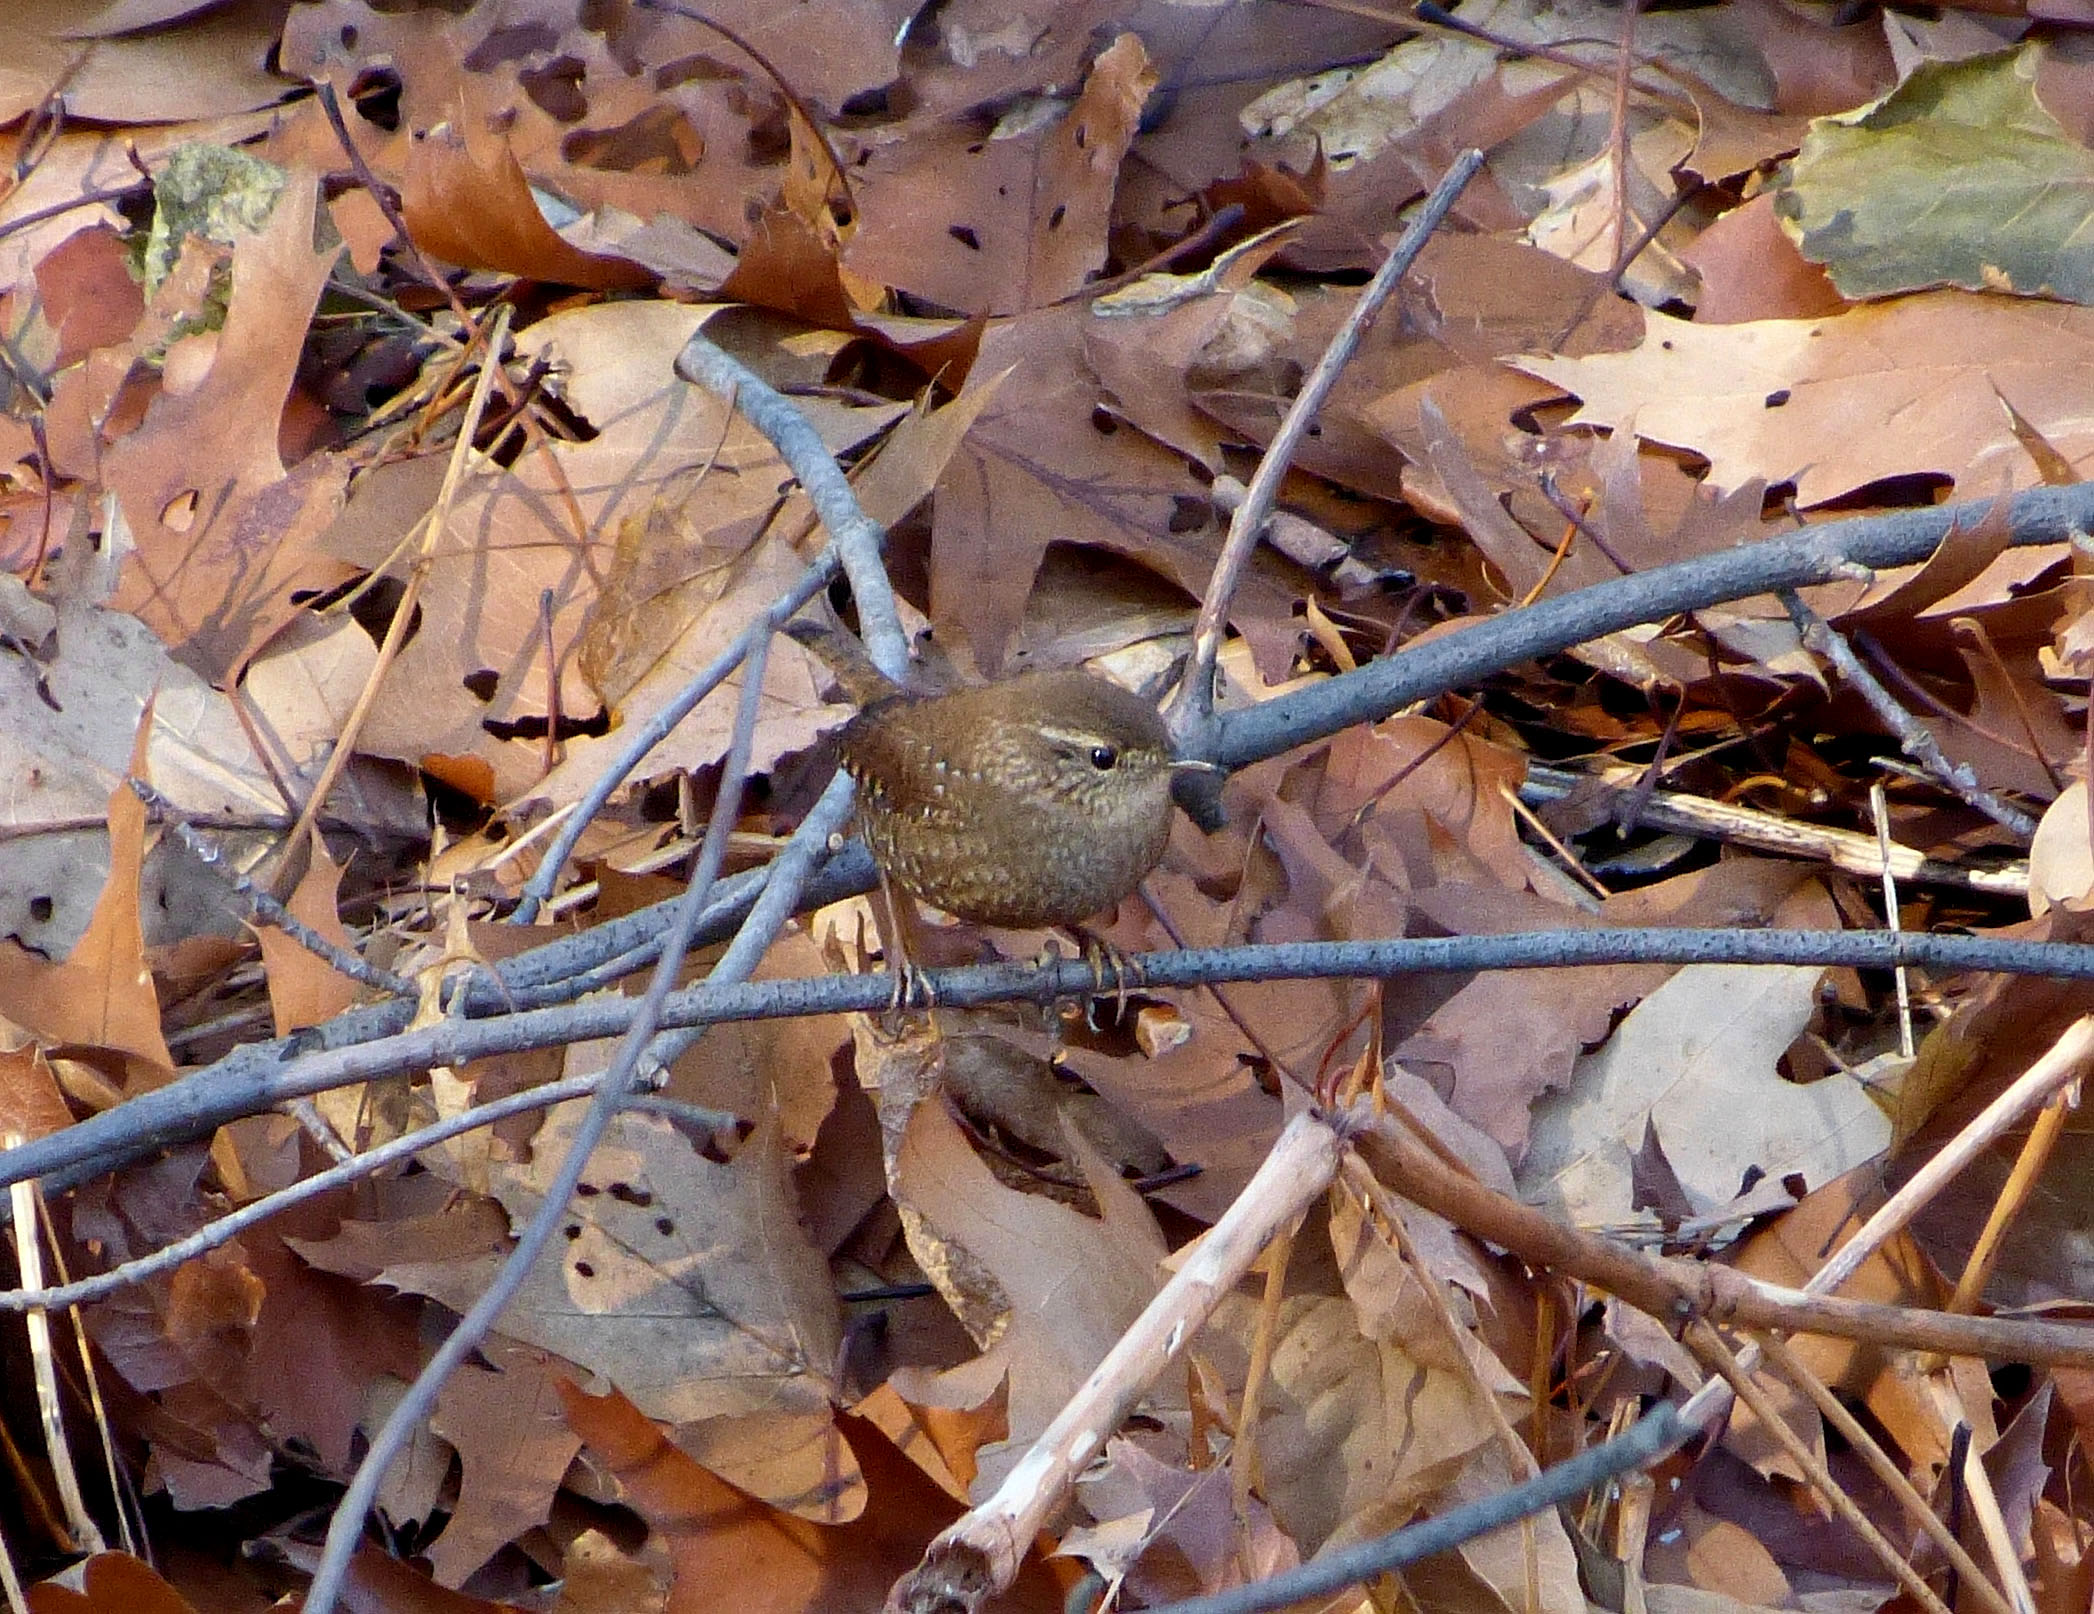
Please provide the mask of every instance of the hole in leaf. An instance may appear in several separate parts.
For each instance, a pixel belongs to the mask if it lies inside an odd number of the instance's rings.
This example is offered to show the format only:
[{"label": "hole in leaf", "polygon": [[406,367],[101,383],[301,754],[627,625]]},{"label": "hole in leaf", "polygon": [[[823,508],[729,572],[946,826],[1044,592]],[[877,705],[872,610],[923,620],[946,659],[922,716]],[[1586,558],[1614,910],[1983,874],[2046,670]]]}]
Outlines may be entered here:
[{"label": "hole in leaf", "polygon": [[650,109],[610,129],[581,129],[565,136],[560,144],[564,159],[579,166],[680,177],[693,171],[705,155],[705,139],[680,110],[667,106]]},{"label": "hole in leaf", "polygon": [[[323,611],[348,596],[350,616],[375,644],[383,641],[405,592],[405,584],[389,576],[371,580],[368,574],[361,574],[336,588],[316,595],[302,602],[315,611]],[[422,618],[422,608],[417,604],[402,643],[403,648],[415,638]]]},{"label": "hole in leaf", "polygon": [[588,111],[587,98],[581,86],[586,73],[585,64],[573,55],[563,54],[542,64],[519,71],[518,81],[535,104],[560,124],[579,123]]},{"label": "hole in leaf", "polygon": [[1174,496],[1167,528],[1173,535],[1205,529],[1212,519],[1212,505],[1206,500],[1183,494]]},{"label": "hole in leaf", "polygon": [[[389,133],[397,132],[400,127],[400,106],[402,82],[398,74],[388,68],[364,68],[359,73],[347,92],[359,116],[374,127]],[[345,28],[344,33],[357,31]]]},{"label": "hole in leaf", "polygon": [[[496,739],[542,741],[547,735],[548,721],[544,715],[529,715],[510,720],[483,720],[481,727]],[[598,737],[609,732],[611,725],[608,709],[600,707],[588,717],[578,718],[563,713],[553,738]]]},{"label": "hole in leaf", "polygon": [[468,72],[487,72],[505,62],[518,60],[554,50],[559,44],[559,36],[549,25],[542,23],[526,23],[494,27],[466,54],[463,64]]},{"label": "hole in leaf", "polygon": [[160,513],[160,521],[169,531],[186,534],[193,525],[200,497],[196,489],[190,489],[178,494],[165,505]]}]

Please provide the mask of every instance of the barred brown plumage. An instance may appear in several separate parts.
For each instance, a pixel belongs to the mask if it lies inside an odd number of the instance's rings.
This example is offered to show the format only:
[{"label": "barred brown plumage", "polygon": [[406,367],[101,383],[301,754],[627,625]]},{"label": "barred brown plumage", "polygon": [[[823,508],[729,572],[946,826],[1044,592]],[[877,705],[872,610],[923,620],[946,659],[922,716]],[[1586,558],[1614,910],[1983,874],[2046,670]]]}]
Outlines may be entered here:
[{"label": "barred brown plumage", "polygon": [[1167,730],[1155,709],[1135,694],[1085,671],[1029,673],[997,684],[926,697],[895,693],[870,703],[841,732],[842,763],[858,782],[860,832],[888,878],[906,892],[962,919],[1018,927],[1071,924],[1100,912],[1131,892],[1164,853],[1171,821],[1171,760]]}]

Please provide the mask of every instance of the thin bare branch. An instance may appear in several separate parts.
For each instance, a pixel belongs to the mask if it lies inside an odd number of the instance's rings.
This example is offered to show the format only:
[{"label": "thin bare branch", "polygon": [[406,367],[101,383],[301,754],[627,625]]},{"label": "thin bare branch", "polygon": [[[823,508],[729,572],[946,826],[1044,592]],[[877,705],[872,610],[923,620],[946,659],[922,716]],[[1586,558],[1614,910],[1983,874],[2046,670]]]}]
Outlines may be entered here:
[{"label": "thin bare branch", "polygon": [[1985,788],[1966,764],[1953,763],[1946,757],[1932,733],[1910,712],[1902,707],[1835,630],[1792,589],[1783,589],[1779,596],[1808,646],[1831,661],[1844,681],[1859,694],[1898,740],[1903,751],[1957,797],[2025,840],[2034,837],[2037,819]]},{"label": "thin bare branch", "polygon": [[693,334],[676,361],[676,374],[727,399],[772,443],[800,483],[828,532],[851,586],[866,650],[883,673],[899,684],[908,681],[909,646],[881,556],[885,531],[864,513],[833,455],[800,410],[700,332]]},{"label": "thin bare branch", "polygon": [[1291,404],[1235,512],[1205,593],[1195,630],[1193,655],[1169,715],[1174,735],[1182,736],[1206,722],[1212,714],[1214,674],[1229,610],[1238,583],[1263,532],[1292,459],[1368,327],[1484,161],[1482,151],[1471,148],[1449,168],[1359,298]]}]

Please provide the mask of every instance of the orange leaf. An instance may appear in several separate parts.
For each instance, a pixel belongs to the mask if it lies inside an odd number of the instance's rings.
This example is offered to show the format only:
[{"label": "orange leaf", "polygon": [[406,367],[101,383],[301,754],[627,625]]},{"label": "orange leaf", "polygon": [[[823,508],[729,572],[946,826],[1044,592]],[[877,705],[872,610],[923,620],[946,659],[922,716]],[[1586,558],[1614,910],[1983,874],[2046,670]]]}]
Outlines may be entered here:
[{"label": "orange leaf", "polygon": [[[65,962],[52,964],[13,942],[0,942],[0,1012],[50,1044],[125,1055],[133,1084],[153,1086],[173,1075],[173,1060],[162,1035],[159,1006],[150,971],[145,963],[139,892],[145,849],[146,809],[126,781],[109,796],[110,873],[86,931]],[[154,702],[147,700],[134,741],[131,775],[145,780]]]},{"label": "orange leaf", "polygon": [[[565,1382],[560,1388],[571,1427],[598,1453],[624,1488],[624,1498],[660,1536],[676,1566],[668,1614],[721,1607],[722,1588],[734,1588],[733,1605],[744,1614],[796,1614],[800,1611],[879,1607],[888,1586],[917,1562],[933,1534],[958,1515],[959,1506],[873,1427],[852,1417],[838,1419],[865,1473],[872,1500],[865,1514],[845,1525],[824,1527],[774,1508],[732,1486],[683,1453],[620,1394],[593,1397]],[[998,1605],[1013,1609],[1051,1609],[1060,1602],[1048,1577],[1033,1565]]]},{"label": "orange leaf", "polygon": [[197,1614],[192,1605],[182,1597],[148,1565],[127,1553],[107,1552],[90,1559],[84,1567],[84,1593],[48,1582],[27,1589],[27,1602],[33,1614]]},{"label": "orange leaf", "polygon": [[[353,1003],[357,984],[276,927],[262,927],[258,932],[277,1037],[323,1022]],[[319,835],[313,835],[310,866],[286,905],[292,915],[327,939],[353,952],[352,942],[336,911],[337,895],[342,869],[331,860]]]}]

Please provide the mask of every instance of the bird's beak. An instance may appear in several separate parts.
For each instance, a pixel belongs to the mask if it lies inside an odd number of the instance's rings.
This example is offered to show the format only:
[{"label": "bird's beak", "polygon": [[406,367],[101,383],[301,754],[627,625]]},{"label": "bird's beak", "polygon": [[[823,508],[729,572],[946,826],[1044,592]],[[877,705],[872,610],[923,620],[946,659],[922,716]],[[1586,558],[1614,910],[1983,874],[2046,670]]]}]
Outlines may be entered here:
[{"label": "bird's beak", "polygon": [[1202,759],[1174,759],[1170,764],[1172,796],[1179,806],[1203,831],[1212,834],[1224,826],[1226,819],[1222,804],[1222,792],[1227,770],[1214,762]]}]

